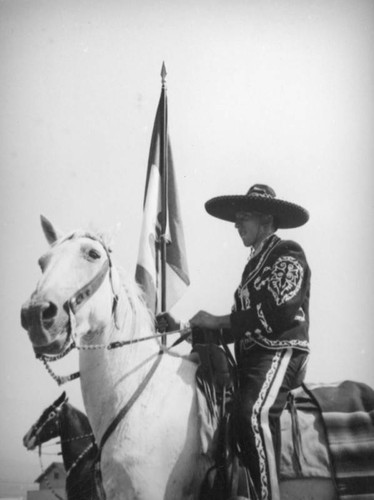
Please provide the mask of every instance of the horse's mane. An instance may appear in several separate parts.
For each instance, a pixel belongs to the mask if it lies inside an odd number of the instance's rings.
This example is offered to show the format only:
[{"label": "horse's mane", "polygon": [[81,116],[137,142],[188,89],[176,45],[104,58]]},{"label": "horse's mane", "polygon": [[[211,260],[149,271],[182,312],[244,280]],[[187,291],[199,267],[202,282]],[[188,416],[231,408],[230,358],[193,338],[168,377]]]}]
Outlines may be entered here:
[{"label": "horse's mane", "polygon": [[138,328],[145,328],[154,331],[155,320],[154,315],[149,309],[146,304],[144,293],[140,285],[136,282],[135,278],[131,277],[120,267],[116,267],[120,277],[121,287],[127,298],[131,306],[135,321],[136,328],[133,331],[133,337],[138,333]]},{"label": "horse's mane", "polygon": [[80,410],[71,404],[66,400],[61,410],[60,416],[65,426],[69,426],[66,428],[70,429],[75,427],[78,432],[80,426],[87,432],[93,432],[87,416],[84,412]]}]

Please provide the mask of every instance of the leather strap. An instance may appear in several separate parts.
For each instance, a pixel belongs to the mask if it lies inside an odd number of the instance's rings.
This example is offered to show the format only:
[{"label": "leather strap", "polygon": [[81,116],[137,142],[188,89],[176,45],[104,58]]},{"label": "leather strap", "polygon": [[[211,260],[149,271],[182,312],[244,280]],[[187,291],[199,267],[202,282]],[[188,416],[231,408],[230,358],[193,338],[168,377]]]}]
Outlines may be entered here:
[{"label": "leather strap", "polygon": [[[165,336],[180,333],[179,329],[174,331],[157,333],[152,334],[152,335],[135,339],[123,341],[114,341],[107,345],[107,349],[110,350],[132,344]],[[178,339],[171,345],[170,349],[174,347],[183,341],[187,339],[191,332],[187,332],[182,334],[180,338]]]},{"label": "leather strap", "polygon": [[100,459],[102,450],[106,442],[115,429],[123,418],[133,405],[145,388],[149,382],[156,370],[161,360],[162,352],[159,352],[157,357],[151,368],[141,383],[125,405],[119,412],[107,429],[103,435],[100,443],[98,455]]},{"label": "leather strap", "polygon": [[106,260],[101,269],[94,278],[76,292],[67,302],[67,307],[69,307],[74,314],[84,305],[87,301],[99,288],[103,282],[108,271],[110,266],[109,260]]},{"label": "leather strap", "polygon": [[94,474],[96,487],[101,499],[106,500],[106,494],[103,485],[100,462],[101,462],[101,453],[106,442],[115,429],[128,412],[147,385],[155,372],[161,360],[162,351],[160,351],[157,356],[157,357],[150,370],[145,377],[134,393],[123,408],[120,411],[111,423],[105,432],[102,437],[97,455],[94,464]]}]

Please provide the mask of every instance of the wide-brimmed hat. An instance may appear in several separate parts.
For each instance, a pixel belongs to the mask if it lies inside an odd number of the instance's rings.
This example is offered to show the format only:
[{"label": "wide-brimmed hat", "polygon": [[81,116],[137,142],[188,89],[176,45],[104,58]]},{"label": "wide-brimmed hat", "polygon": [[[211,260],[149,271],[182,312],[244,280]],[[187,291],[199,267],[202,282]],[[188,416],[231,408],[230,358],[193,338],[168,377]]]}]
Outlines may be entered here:
[{"label": "wide-brimmed hat", "polygon": [[261,184],[254,184],[245,195],[234,195],[220,196],[210,199],[205,203],[205,207],[208,213],[213,216],[226,221],[235,222],[235,217],[238,212],[255,212],[274,216],[275,223],[277,227],[282,229],[299,227],[306,223],[309,218],[309,214],[307,210],[297,204],[282,200],[277,198],[275,192],[271,187]]}]

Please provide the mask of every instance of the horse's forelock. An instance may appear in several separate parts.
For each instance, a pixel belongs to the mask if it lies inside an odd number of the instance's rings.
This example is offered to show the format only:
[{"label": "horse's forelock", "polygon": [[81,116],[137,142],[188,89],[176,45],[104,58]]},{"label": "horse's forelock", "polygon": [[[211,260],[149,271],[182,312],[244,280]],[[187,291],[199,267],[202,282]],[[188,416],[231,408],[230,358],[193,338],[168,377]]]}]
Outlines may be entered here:
[{"label": "horse's forelock", "polygon": [[97,232],[78,229],[69,233],[59,240],[58,239],[57,243],[62,243],[62,242],[70,240],[74,240],[82,238],[88,238],[97,241],[105,246],[105,237],[103,233]]}]

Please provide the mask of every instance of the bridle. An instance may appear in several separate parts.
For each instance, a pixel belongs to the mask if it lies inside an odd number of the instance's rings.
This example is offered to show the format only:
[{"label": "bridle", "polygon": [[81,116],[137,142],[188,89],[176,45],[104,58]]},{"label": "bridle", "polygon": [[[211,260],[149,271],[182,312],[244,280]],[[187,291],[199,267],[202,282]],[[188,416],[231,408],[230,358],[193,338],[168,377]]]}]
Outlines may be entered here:
[{"label": "bridle", "polygon": [[36,438],[48,423],[58,415],[60,411],[62,406],[65,402],[66,400],[63,401],[63,402],[58,405],[52,404],[49,408],[49,413],[46,419],[39,423],[43,416],[32,426],[32,433]]},{"label": "bridle", "polygon": [[[107,258],[98,273],[86,284],[65,301],[63,308],[67,313],[69,318],[67,327],[68,333],[62,352],[56,355],[46,354],[36,354],[36,358],[42,361],[47,371],[59,386],[76,379],[80,376],[79,371],[65,376],[61,376],[54,373],[50,367],[49,362],[60,360],[74,349],[81,350],[92,350],[105,349],[110,350],[140,342],[151,340],[174,334],[179,333],[179,330],[157,333],[147,336],[129,340],[119,341],[114,341],[107,344],[79,345],[76,339],[75,327],[76,323],[75,316],[79,310],[99,289],[103,283],[108,273],[113,296],[112,305],[112,314],[116,329],[119,330],[117,314],[117,309],[119,297],[114,288],[112,272],[113,265],[109,249],[102,239],[89,234],[84,235],[100,243],[105,251]],[[170,347],[173,347],[189,336],[190,332],[187,332]],[[74,235],[62,240],[71,239]],[[129,300],[131,306],[131,299]]]},{"label": "bridle", "polygon": [[[76,326],[75,316],[81,307],[96,293],[103,283],[108,273],[113,296],[112,305],[112,315],[114,319],[115,328],[119,329],[117,318],[117,307],[119,298],[114,288],[112,272],[113,265],[109,249],[102,239],[89,234],[84,235],[101,244],[106,254],[107,258],[98,273],[86,284],[65,301],[62,308],[68,313],[67,337],[61,353],[56,355],[44,354],[36,354],[36,358],[41,360],[52,378],[60,385],[80,377],[79,371],[66,376],[60,376],[55,374],[48,365],[49,362],[58,360],[63,358],[75,348],[80,350],[85,349],[96,349],[105,347],[103,346],[79,346],[76,340],[75,324]],[[74,234],[73,235],[61,241],[73,238]]]},{"label": "bridle", "polygon": [[[93,448],[97,445],[96,444],[93,433],[92,432],[84,434],[60,441],[60,445],[74,441],[89,438],[93,438],[89,444],[80,454],[74,461],[66,472],[66,481],[71,473],[89,452]],[[39,434],[47,423],[51,420],[57,417],[58,420],[59,433],[61,437],[61,429],[60,416],[62,409],[63,405],[67,403],[66,397],[59,405],[51,405],[49,414],[45,421],[38,428],[38,423],[33,427],[37,427],[34,431],[35,435]],[[58,500],[64,500],[54,489],[48,480],[48,478],[45,478],[46,483],[48,488]],[[45,471],[42,460],[42,442],[38,446],[39,450],[38,454],[39,456],[39,460],[42,473],[46,472]]]},{"label": "bridle", "polygon": [[[112,273],[113,266],[110,254],[110,250],[101,238],[88,234],[84,235],[95,241],[99,242],[102,246],[108,259],[103,264],[101,268],[95,276],[87,283],[83,286],[68,299],[63,303],[63,309],[67,312],[69,319],[67,338],[62,352],[57,355],[41,354],[37,354],[38,359],[43,357],[52,361],[64,357],[71,349],[75,347],[73,339],[75,331],[74,329],[75,323],[73,319],[74,316],[78,311],[97,291],[101,286],[104,280],[109,271],[109,277],[113,296],[112,311],[112,315],[114,316],[116,328],[118,329],[116,314],[118,301],[118,296],[114,288]],[[74,234],[69,237],[62,240],[60,243],[73,238]]]}]

